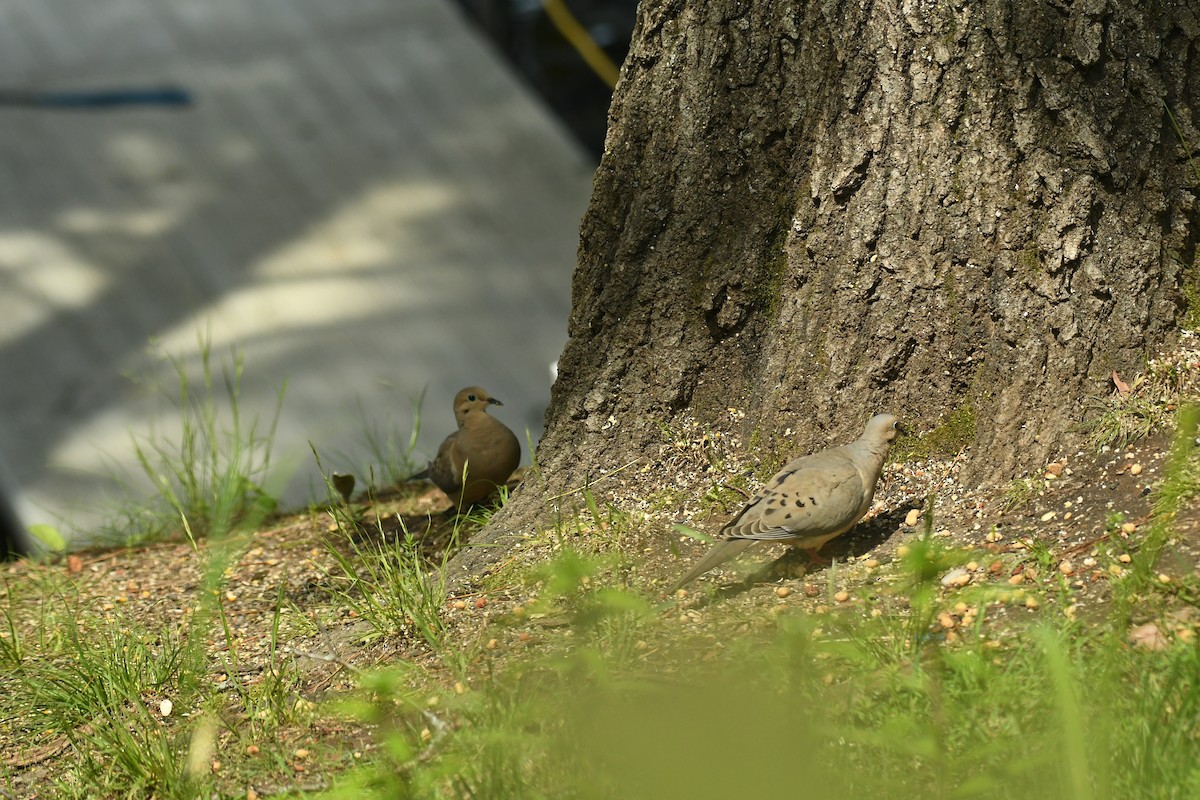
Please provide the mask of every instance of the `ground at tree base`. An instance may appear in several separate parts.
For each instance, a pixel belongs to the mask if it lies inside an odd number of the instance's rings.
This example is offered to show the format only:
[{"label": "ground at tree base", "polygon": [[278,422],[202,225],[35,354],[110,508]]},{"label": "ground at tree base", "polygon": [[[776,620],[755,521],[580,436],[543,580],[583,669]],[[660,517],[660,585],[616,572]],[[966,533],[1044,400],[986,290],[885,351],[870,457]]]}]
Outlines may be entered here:
[{"label": "ground at tree base", "polygon": [[[968,491],[956,479],[963,458],[887,465],[870,514],[853,531],[824,547],[829,566],[814,566],[779,547],[758,546],[674,596],[668,589],[707,546],[677,533],[675,522],[714,533],[745,499],[727,481],[766,471],[736,442],[713,443],[701,430],[682,425],[697,436],[675,436],[646,467],[661,471],[681,490],[656,499],[624,494],[620,475],[594,485],[594,507],[575,497],[578,514],[557,531],[534,533],[492,574],[445,602],[446,641],[471,654],[483,680],[483,665],[519,660],[566,635],[560,616],[530,572],[566,550],[599,556],[604,566],[587,581],[619,585],[650,598],[681,632],[722,648],[730,632],[770,626],[780,614],[841,612],[869,616],[907,606],[898,561],[923,535],[962,556],[957,566],[940,575],[936,636],[949,647],[976,636],[1001,643],[1027,624],[1050,615],[1084,623],[1103,614],[1112,578],[1123,574],[1148,524],[1171,439],[1166,433],[1105,452],[1078,451],[1049,464],[1031,465],[1028,479],[986,491]],[[221,600],[238,652],[230,653],[228,637],[215,625],[209,643],[209,691],[229,696],[228,718],[216,741],[213,769],[216,786],[231,795],[319,789],[375,752],[373,726],[322,710],[324,701],[353,693],[356,672],[410,661],[424,681],[470,692],[475,680],[454,676],[443,658],[411,631],[380,637],[340,599],[334,585],[338,569],[333,550],[348,551],[328,510],[315,509],[281,518],[247,536],[225,577]],[[186,625],[197,606],[205,546],[180,542],[82,553],[54,563],[15,562],[1,571],[16,629],[26,637],[36,632],[40,610],[22,602],[21,582],[55,585],[62,600],[111,620],[132,618],[145,627]],[[1200,507],[1185,501],[1155,569],[1168,601],[1148,605],[1128,632],[1130,647],[1157,648],[1194,640],[1200,630]],[[0,724],[1,779],[22,797],[39,797],[49,779],[75,756],[68,737],[11,718]],[[239,714],[233,685],[251,686],[279,667],[295,668],[294,719],[269,742],[235,734]],[[370,521],[403,512],[410,519],[432,518],[448,504],[437,490],[418,486],[358,507],[370,536]],[[271,630],[281,590],[280,645],[272,655]],[[144,702],[155,708],[163,698],[147,695]],[[183,724],[179,711],[162,725]],[[932,495],[932,522],[925,518]]]}]

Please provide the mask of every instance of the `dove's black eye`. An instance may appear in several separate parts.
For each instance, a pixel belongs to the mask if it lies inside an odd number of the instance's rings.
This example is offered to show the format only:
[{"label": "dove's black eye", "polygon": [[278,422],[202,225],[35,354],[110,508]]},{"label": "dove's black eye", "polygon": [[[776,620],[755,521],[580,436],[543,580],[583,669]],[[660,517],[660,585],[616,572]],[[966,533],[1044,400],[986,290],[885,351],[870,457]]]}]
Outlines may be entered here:
[{"label": "dove's black eye", "polygon": [[476,401],[477,399],[476,395],[472,394],[470,394],[467,399],[472,402]]}]

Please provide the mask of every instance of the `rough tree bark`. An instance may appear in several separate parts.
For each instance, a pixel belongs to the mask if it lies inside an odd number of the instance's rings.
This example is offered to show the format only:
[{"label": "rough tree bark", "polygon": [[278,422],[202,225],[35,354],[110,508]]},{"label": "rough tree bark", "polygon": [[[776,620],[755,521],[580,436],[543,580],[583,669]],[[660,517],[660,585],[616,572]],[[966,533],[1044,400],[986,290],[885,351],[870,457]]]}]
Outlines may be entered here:
[{"label": "rough tree bark", "polygon": [[[581,234],[570,331],[537,460],[553,491],[637,457],[661,438],[658,423],[685,412],[727,427],[733,405],[769,442],[786,427],[796,432],[781,448],[792,453],[853,436],[870,412],[889,409],[918,430],[933,430],[950,411],[975,424],[969,474],[975,480],[1000,479],[1069,445],[1086,397],[1104,393],[1111,372],[1138,373],[1150,348],[1173,336],[1183,311],[1184,283],[1195,279],[1200,223],[1197,180],[1168,108],[1196,158],[1200,129],[1200,8],[1189,2],[989,0],[851,0],[748,2],[733,0],[643,0],[633,44],[612,104],[607,144]],[[529,522],[544,510],[543,492],[526,490],[496,519],[499,530]]]}]

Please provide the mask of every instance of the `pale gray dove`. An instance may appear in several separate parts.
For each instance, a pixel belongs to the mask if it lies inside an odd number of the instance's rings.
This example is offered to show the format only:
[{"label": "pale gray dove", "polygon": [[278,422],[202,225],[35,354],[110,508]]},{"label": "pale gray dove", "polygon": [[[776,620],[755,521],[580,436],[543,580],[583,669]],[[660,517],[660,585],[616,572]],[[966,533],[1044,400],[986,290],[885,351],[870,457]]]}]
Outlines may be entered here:
[{"label": "pale gray dove", "polygon": [[722,539],[675,585],[677,589],[717,566],[733,558],[756,541],[783,542],[815,552],[826,542],[852,528],[869,509],[890,443],[897,434],[897,417],[884,413],[870,419],[862,436],[850,444],[825,450],[793,460],[765,484],[738,515],[721,530]]},{"label": "pale gray dove", "polygon": [[521,450],[518,439],[510,429],[487,413],[490,405],[504,405],[480,387],[467,387],[457,392],[453,407],[458,429],[443,441],[436,456],[427,469],[412,477],[417,478],[427,477],[445,493],[458,508],[484,500],[507,481],[519,464]]}]

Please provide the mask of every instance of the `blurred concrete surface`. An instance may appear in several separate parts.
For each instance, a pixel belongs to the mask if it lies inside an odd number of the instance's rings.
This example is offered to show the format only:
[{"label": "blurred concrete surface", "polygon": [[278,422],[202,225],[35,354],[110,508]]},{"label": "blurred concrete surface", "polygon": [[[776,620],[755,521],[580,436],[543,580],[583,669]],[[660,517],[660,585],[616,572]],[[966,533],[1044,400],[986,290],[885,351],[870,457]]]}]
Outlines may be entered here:
[{"label": "blurred concrete surface", "polygon": [[321,453],[326,469],[354,469],[371,463],[362,427],[408,433],[411,399],[425,389],[421,445],[428,455],[453,425],[449,399],[464,385],[479,383],[506,403],[496,416],[536,438],[549,397],[548,367],[563,346],[578,227],[590,190],[592,163],[445,0],[9,0],[0,6],[0,74],[4,89],[74,89],[179,85],[196,99],[184,110],[149,107],[87,112],[0,108],[0,447],[0,480],[26,523],[46,522],[88,533],[110,512],[119,472],[137,473],[129,437],[178,430],[178,415],[153,386],[176,392],[169,354],[197,380],[197,336],[209,330],[214,363],[229,365],[232,347],[244,353],[241,414],[270,419],[280,385],[287,384],[274,452],[284,501],[292,506],[324,492],[308,443]]}]

